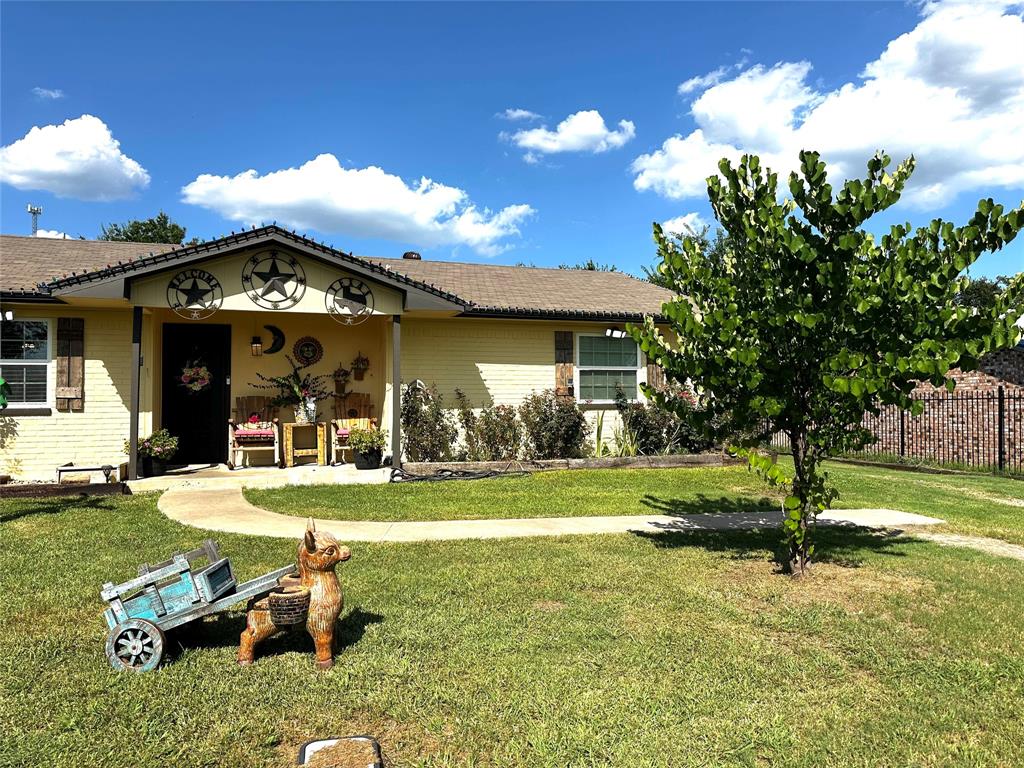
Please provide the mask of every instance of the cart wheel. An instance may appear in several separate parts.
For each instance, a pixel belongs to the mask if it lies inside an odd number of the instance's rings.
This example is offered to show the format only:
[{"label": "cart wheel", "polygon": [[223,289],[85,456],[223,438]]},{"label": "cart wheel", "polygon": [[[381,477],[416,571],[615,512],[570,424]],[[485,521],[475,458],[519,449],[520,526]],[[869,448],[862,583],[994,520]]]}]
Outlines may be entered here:
[{"label": "cart wheel", "polygon": [[106,646],[106,656],[115,670],[129,670],[137,672],[146,672],[155,669],[161,661],[164,647],[164,636],[162,631],[149,621],[132,618],[124,621],[112,629],[108,635]]}]

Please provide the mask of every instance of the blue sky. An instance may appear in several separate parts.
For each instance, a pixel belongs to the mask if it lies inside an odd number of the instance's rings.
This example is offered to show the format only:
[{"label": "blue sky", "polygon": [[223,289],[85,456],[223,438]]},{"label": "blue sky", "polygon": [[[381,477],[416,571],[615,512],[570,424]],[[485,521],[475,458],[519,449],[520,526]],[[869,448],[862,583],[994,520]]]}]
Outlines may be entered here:
[{"label": "blue sky", "polygon": [[[795,162],[795,147],[818,148],[844,172],[857,173],[875,146],[919,155],[918,183],[877,225],[942,217],[963,223],[983,195],[1014,206],[1024,198],[1024,51],[1021,5],[985,7],[876,3],[546,4],[4,3],[2,10],[2,231],[28,233],[27,202],[43,205],[41,228],[94,238],[102,223],[148,216],[163,208],[197,237],[213,237],[252,222],[278,220],[356,254],[395,255],[416,248],[427,258],[551,265],[590,258],[634,272],[654,262],[651,221],[712,221],[701,181],[721,155],[752,149],[777,165]],[[984,258],[971,273],[988,276],[1024,270],[1024,241]],[[509,108],[535,113],[513,121],[499,117]]]}]

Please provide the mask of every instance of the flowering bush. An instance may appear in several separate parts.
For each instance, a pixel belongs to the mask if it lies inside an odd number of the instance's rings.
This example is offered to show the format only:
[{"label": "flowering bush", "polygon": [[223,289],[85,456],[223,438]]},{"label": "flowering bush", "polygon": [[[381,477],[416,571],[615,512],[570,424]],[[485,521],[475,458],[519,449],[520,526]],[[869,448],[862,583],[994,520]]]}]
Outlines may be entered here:
[{"label": "flowering bush", "polygon": [[[140,457],[150,457],[163,460],[168,460],[176,453],[178,446],[178,438],[172,435],[165,428],[157,431],[139,441],[138,453]],[[130,443],[127,439],[124,444],[124,454],[130,454]]]},{"label": "flowering bush", "polygon": [[208,368],[204,365],[187,364],[182,370],[180,376],[180,385],[194,393],[199,392],[205,389],[210,385],[212,377]]},{"label": "flowering bush", "polygon": [[404,388],[401,403],[401,426],[404,454],[412,461],[448,461],[452,459],[453,447],[457,439],[458,429],[453,416],[445,410],[443,398],[434,387],[428,388],[416,381]]}]

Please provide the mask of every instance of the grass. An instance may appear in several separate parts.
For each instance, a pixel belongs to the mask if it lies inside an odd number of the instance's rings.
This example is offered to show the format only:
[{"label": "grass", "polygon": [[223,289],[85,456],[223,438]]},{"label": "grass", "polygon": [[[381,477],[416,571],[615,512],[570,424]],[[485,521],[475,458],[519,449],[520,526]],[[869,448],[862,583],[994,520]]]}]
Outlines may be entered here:
[{"label": "grass", "polygon": [[[299,744],[312,736],[367,732],[379,735],[395,766],[736,765],[810,766],[1011,765],[1024,763],[1024,648],[1024,586],[1018,561],[863,532],[821,531],[821,561],[813,578],[799,583],[774,573],[775,531],[664,534],[413,544],[357,544],[341,572],[347,595],[339,662],[329,674],[314,673],[310,641],[300,633],[269,642],[253,668],[234,665],[241,613],[220,614],[171,638],[172,662],[150,675],[115,674],[104,660],[100,584],[130,578],[137,564],[197,545],[206,534],[160,516],[152,495],[134,497],[4,503],[0,525],[0,765],[95,766],[121,765],[288,766]],[[295,542],[231,535],[216,536],[242,580],[270,570],[293,559]],[[482,483],[464,486],[463,494],[493,493]],[[747,488],[743,470],[722,473]],[[542,475],[530,480],[558,484],[558,475]]]},{"label": "grass", "polygon": [[[779,497],[742,465],[717,468],[574,470],[536,473],[530,476],[470,481],[381,485],[303,486],[244,491],[248,499],[258,506],[288,514],[340,520],[424,520],[644,514],[649,513],[684,514],[713,511],[743,512],[777,504]],[[1024,545],[1024,481],[976,475],[936,475],[832,462],[828,468],[841,493],[839,508],[889,508],[941,517],[950,523],[948,530],[970,534],[992,536]]]}]

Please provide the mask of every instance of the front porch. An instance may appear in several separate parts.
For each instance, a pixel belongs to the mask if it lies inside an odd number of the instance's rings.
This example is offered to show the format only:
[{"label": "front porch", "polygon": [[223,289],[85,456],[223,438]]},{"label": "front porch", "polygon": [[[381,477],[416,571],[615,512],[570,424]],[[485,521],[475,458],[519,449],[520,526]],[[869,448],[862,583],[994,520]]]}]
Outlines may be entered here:
[{"label": "front porch", "polygon": [[[229,446],[228,421],[243,425],[255,413],[261,421],[276,418],[284,425],[297,421],[293,406],[271,407],[270,402],[279,391],[270,387],[264,379],[289,374],[293,361],[304,367],[301,372],[318,378],[329,396],[317,403],[316,421],[326,423],[326,460],[339,461],[340,457],[331,455],[331,420],[345,417],[356,402],[389,435],[395,434],[393,397],[396,361],[392,350],[401,324],[391,316],[371,316],[358,325],[341,325],[326,314],[225,311],[189,322],[165,308],[143,310],[141,363],[138,367],[141,411],[153,414],[149,425],[143,415],[140,437],[163,427],[180,440],[174,462],[197,466],[234,462],[244,467],[275,464],[274,452],[249,450],[233,456]],[[208,373],[208,379],[183,381],[185,371],[199,367]],[[305,441],[304,448],[316,448],[313,434],[295,431],[296,441]],[[286,463],[280,444],[276,463]]]}]

